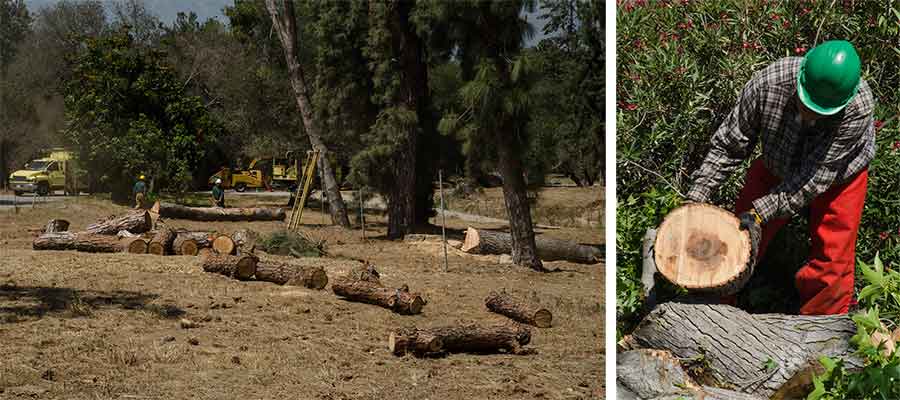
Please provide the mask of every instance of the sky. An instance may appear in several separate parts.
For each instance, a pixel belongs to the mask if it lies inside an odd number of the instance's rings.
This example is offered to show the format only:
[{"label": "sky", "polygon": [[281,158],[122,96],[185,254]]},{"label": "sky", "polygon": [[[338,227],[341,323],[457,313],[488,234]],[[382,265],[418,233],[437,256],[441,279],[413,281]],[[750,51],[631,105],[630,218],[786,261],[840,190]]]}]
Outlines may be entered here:
[{"label": "sky", "polygon": [[[169,24],[174,21],[179,12],[187,12],[192,11],[196,13],[199,21],[204,21],[208,18],[216,18],[223,23],[227,23],[228,19],[223,15],[223,8],[227,5],[233,4],[233,0],[144,0],[147,9],[159,16],[163,23]],[[537,17],[540,10],[536,10],[537,12],[526,16],[535,28],[535,37],[525,45],[532,46],[545,37],[542,33],[543,21],[538,19]],[[58,0],[26,0],[25,2],[30,11],[35,11],[42,7],[56,3]],[[103,3],[111,3],[115,0],[102,0]]]}]

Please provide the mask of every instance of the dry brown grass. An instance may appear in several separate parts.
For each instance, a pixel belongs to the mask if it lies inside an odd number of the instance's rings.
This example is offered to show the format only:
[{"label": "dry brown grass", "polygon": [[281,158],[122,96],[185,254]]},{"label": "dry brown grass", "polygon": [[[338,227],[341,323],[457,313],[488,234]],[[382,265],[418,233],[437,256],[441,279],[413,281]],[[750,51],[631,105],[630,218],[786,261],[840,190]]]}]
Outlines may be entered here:
[{"label": "dry brown grass", "polygon": [[[43,399],[181,399],[280,398],[339,399],[577,399],[597,397],[603,392],[602,266],[585,266],[559,262],[547,264],[565,271],[541,274],[510,265],[498,265],[496,257],[467,255],[451,251],[449,272],[439,272],[443,254],[438,245],[383,240],[383,221],[371,215],[367,243],[361,241],[360,233],[331,227],[307,227],[306,234],[327,241],[331,258],[302,260],[324,266],[330,277],[346,272],[357,262],[349,258],[367,258],[376,266],[385,285],[406,285],[428,298],[423,315],[401,316],[375,306],[343,301],[327,290],[316,291],[261,282],[242,282],[201,271],[199,258],[190,257],[31,251],[29,228],[41,228],[49,218],[67,218],[75,231],[104,216],[125,211],[101,201],[83,198],[16,214],[0,212],[0,398],[35,395]],[[500,322],[506,318],[487,312],[482,301],[489,291],[502,288],[541,304],[554,312],[554,328],[533,330],[534,356],[457,354],[435,360],[392,356],[385,345],[391,329],[412,325],[426,327],[463,321]],[[177,227],[231,231],[243,226],[267,233],[281,228],[281,223],[213,223],[170,221]],[[592,243],[602,243],[601,235],[592,229],[558,229],[542,233]],[[452,235],[458,235],[468,223],[448,219]],[[304,223],[320,223],[322,216],[307,209]],[[197,328],[183,329],[178,322],[183,317],[199,323]]]},{"label": "dry brown grass", "polygon": [[[603,191],[601,187],[580,188],[576,187],[541,188],[537,193],[536,205],[532,205],[532,218],[538,224],[582,228],[595,228],[602,233],[603,209]],[[489,188],[480,193],[465,198],[447,197],[447,209],[502,219],[507,218],[502,188]]]}]

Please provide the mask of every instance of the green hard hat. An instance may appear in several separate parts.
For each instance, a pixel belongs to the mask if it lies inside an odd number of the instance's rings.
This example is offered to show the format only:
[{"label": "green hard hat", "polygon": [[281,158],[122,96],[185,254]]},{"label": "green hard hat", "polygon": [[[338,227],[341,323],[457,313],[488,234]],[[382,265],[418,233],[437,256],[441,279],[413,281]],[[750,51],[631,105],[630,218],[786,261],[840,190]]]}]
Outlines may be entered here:
[{"label": "green hard hat", "polygon": [[843,109],[853,98],[857,92],[860,80],[861,63],[859,56],[850,42],[842,40],[834,40],[822,43],[809,51],[803,59],[798,76],[798,95],[804,105],[811,110],[822,115],[832,115]]}]

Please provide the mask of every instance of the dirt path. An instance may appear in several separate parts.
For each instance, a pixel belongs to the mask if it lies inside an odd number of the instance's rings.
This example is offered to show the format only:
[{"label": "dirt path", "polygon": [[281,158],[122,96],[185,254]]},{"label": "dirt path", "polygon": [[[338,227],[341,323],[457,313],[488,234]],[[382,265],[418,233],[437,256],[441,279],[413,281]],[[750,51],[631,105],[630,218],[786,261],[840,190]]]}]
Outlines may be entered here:
[{"label": "dirt path", "polygon": [[[441,246],[439,242],[384,241],[384,220],[367,215],[368,241],[363,244],[360,232],[316,226],[324,217],[308,209],[303,215],[307,235],[326,240],[331,257],[317,260],[332,278],[356,263],[348,258],[368,258],[382,274],[382,280],[388,285],[408,284],[412,290],[422,292],[429,302],[420,316],[398,316],[378,307],[343,301],[327,290],[314,291],[259,282],[241,282],[202,272],[197,257],[166,257],[31,251],[29,228],[37,228],[51,218],[67,218],[76,230],[95,219],[124,210],[88,198],[14,213],[0,213],[0,349],[0,398],[79,399],[198,399],[261,398],[360,399],[585,399],[603,396],[603,267],[556,262],[547,264],[564,272],[540,273],[497,263],[497,257],[467,255],[451,249],[449,272],[440,272]],[[385,343],[393,328],[412,325],[426,327],[464,321],[491,323],[506,320],[485,310],[482,301],[489,291],[501,288],[538,302],[554,311],[554,328],[535,330],[531,346],[538,352],[528,356],[455,354],[438,360],[390,356]],[[267,233],[280,228],[282,223],[213,223],[170,221],[174,226],[232,231],[241,226]],[[601,236],[592,230],[560,229],[541,233],[591,243],[601,243]],[[448,217],[451,236],[459,236],[470,222]],[[178,322],[182,317],[201,322],[198,328],[182,329]],[[478,227],[497,228],[496,224],[482,223]]]}]

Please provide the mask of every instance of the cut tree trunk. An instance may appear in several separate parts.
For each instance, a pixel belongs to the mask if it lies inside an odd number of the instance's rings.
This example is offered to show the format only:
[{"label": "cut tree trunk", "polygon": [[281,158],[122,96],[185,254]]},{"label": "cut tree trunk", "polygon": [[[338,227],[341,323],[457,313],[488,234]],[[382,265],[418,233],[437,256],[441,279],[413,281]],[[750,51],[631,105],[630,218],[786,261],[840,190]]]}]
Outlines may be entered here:
[{"label": "cut tree trunk", "polygon": [[342,277],[335,280],[332,284],[332,290],[337,295],[346,298],[347,300],[377,305],[391,310],[398,314],[409,315],[419,314],[426,303],[426,301],[418,294],[410,293],[406,287],[395,289],[383,287],[379,283],[370,281],[354,279],[347,277]]},{"label": "cut tree trunk", "polygon": [[[538,255],[542,260],[549,261],[562,260],[579,263],[591,264],[600,263],[602,256],[602,250],[596,247],[577,244],[573,242],[550,238],[538,237],[535,240]],[[512,235],[502,232],[476,229],[469,226],[461,251],[472,254],[512,254]]]},{"label": "cut tree trunk", "polygon": [[149,243],[148,248],[149,253],[162,256],[172,253],[172,246],[174,239],[175,241],[176,234],[174,230],[165,225],[157,224],[157,231],[156,233]]},{"label": "cut tree trunk", "polygon": [[328,161],[328,149],[321,137],[321,125],[316,121],[311,103],[311,97],[304,74],[297,56],[298,50],[296,20],[293,2],[287,1],[281,3],[283,7],[279,7],[274,0],[266,0],[265,3],[274,27],[281,41],[292,87],[304,127],[304,130],[309,138],[313,149],[319,151],[319,165],[321,169],[332,218],[332,222],[346,228],[351,228],[345,205],[332,169]]},{"label": "cut tree trunk", "polygon": [[399,356],[409,353],[419,356],[429,356],[442,355],[448,353],[475,353],[484,354],[504,352],[515,354],[526,354],[532,352],[521,348],[531,342],[531,333],[529,328],[520,324],[513,324],[486,325],[469,324],[423,329],[409,328],[396,331],[391,333],[389,339],[389,348],[392,354]]},{"label": "cut tree trunk", "polygon": [[60,219],[51,219],[45,228],[43,233],[49,233],[64,232],[68,230],[70,224],[68,221]]},{"label": "cut tree trunk", "polygon": [[321,267],[293,265],[287,263],[270,260],[260,260],[257,264],[255,276],[257,280],[275,283],[281,285],[298,286],[302,286],[313,289],[324,289],[328,282],[328,278],[325,270]]},{"label": "cut tree trunk", "polygon": [[654,259],[658,272],[671,282],[692,291],[726,295],[737,293],[746,283],[752,274],[755,262],[751,253],[749,234],[739,228],[740,222],[732,213],[711,205],[694,203],[677,208],[667,215],[659,227],[654,247]]},{"label": "cut tree trunk", "polygon": [[226,208],[204,207],[190,207],[167,203],[158,203],[153,206],[153,211],[163,218],[176,219],[182,219],[200,221],[281,221],[285,219],[286,215],[284,208]]},{"label": "cut tree trunk", "polygon": [[256,271],[258,258],[249,255],[239,256],[235,256],[219,254],[211,254],[204,258],[202,266],[204,271],[214,273],[220,274],[241,280],[246,280],[252,277]]},{"label": "cut tree trunk", "polygon": [[219,254],[224,254],[229,255],[234,253],[236,247],[233,239],[227,235],[221,234],[216,236],[212,243],[212,249]]},{"label": "cut tree trunk", "polygon": [[234,232],[231,236],[237,248],[237,254],[254,254],[256,245],[259,235],[255,232],[248,229],[241,229]]},{"label": "cut tree trunk", "polygon": [[551,326],[552,317],[552,313],[546,309],[534,305],[528,304],[524,301],[514,297],[503,291],[499,293],[495,292],[491,292],[485,300],[486,307],[491,311],[508,317],[514,320],[541,328],[547,328]]},{"label": "cut tree trunk", "polygon": [[199,249],[211,247],[216,233],[208,232],[176,231],[176,236],[171,247],[175,255],[186,255],[197,256]]},{"label": "cut tree trunk", "polygon": [[822,356],[843,359],[849,369],[859,368],[862,364],[850,344],[850,339],[857,331],[855,323],[846,315],[823,316],[800,316],[777,314],[764,314],[752,315],[731,306],[702,304],[666,303],[660,305],[644,318],[632,335],[623,340],[625,349],[656,349],[670,351],[678,359],[703,359],[704,374],[710,381],[701,383],[727,388],[766,398],[777,394],[781,398],[790,398],[807,389],[813,374],[821,371],[818,359]]},{"label": "cut tree trunk", "polygon": [[146,254],[148,251],[148,243],[143,239],[139,237],[130,238],[122,239],[125,244],[125,248],[127,253],[136,254]]},{"label": "cut tree trunk", "polygon": [[58,232],[43,234],[33,240],[33,250],[71,250],[84,252],[101,253],[114,253],[126,251],[131,240],[123,240],[111,235],[104,235],[81,232],[76,233],[70,232]]},{"label": "cut tree trunk", "polygon": [[135,234],[147,232],[151,229],[152,223],[149,213],[145,210],[137,210],[118,217],[113,216],[90,225],[86,228],[85,233],[112,235],[116,235],[120,231],[125,230]]}]

